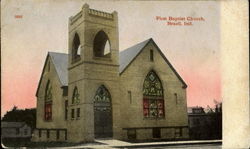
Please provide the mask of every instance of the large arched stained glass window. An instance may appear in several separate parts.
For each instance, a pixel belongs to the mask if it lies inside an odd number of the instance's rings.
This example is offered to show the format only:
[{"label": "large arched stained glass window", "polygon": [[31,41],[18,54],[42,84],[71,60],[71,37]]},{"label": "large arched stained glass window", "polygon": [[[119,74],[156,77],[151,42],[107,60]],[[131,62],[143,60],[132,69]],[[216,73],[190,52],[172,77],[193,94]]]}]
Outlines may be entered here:
[{"label": "large arched stained glass window", "polygon": [[79,104],[80,103],[80,99],[79,96],[81,95],[79,95],[77,87],[75,87],[73,93],[72,100],[72,104],[76,104],[74,103]]},{"label": "large arched stained glass window", "polygon": [[163,88],[161,82],[159,78],[154,71],[150,71],[147,75],[144,81],[143,88],[143,109],[144,117],[155,118],[163,118],[165,114],[164,111],[164,105]]},{"label": "large arched stained glass window", "polygon": [[52,120],[52,87],[50,81],[51,80],[48,80],[45,91],[45,98],[44,113],[44,119],[47,121]]}]

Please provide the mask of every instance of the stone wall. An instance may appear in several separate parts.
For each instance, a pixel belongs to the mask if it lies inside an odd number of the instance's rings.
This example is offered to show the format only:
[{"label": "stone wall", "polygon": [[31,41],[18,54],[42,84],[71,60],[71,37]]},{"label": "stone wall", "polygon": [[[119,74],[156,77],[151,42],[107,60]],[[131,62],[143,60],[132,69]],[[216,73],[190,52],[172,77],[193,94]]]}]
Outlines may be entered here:
[{"label": "stone wall", "polygon": [[[120,78],[121,85],[120,86],[121,94],[120,96],[122,105],[122,127],[125,128],[155,127],[165,127],[188,126],[187,107],[186,94],[186,90],[183,86],[183,84],[178,78],[170,67],[163,58],[157,49],[151,41],[145,48],[121,75]],[[159,77],[162,83],[164,90],[165,117],[161,119],[154,119],[144,118],[143,113],[143,94],[142,92],[144,80],[147,75],[153,69]],[[146,139],[152,138],[152,130],[140,129],[138,132],[138,139],[148,138]],[[150,49],[153,49],[154,53],[154,60],[152,63],[150,60]],[[132,98],[131,102],[128,96],[128,91],[131,91]],[[126,131],[125,129],[122,136],[126,136]],[[175,99],[175,92],[177,95],[177,102]],[[188,136],[187,134],[183,134],[183,136]]]},{"label": "stone wall", "polygon": [[[80,115],[81,115],[79,119],[70,119],[70,114],[67,122],[68,134],[70,142],[94,141],[94,111],[93,106],[95,93],[100,86],[103,85],[107,88],[111,95],[112,101],[113,126],[114,136],[119,136],[117,132],[122,129],[118,130],[119,126],[119,115],[120,111],[119,102],[119,78],[118,69],[119,65],[118,63],[119,59],[118,52],[119,54],[118,28],[117,13],[107,13],[90,9],[88,5],[84,5],[81,11],[69,20],[69,74],[68,72],[69,88],[69,113],[74,109],[80,108]],[[94,39],[97,33],[102,30],[107,34],[110,43],[111,49],[110,48],[111,56],[109,57],[95,57],[93,50]],[[80,60],[72,64],[72,56],[71,58],[72,50],[73,38],[76,33],[80,36],[81,51]],[[76,85],[80,94],[80,103],[73,105],[71,103],[73,91]]]},{"label": "stone wall", "polygon": [[[47,57],[44,69],[44,71],[41,78],[40,83],[39,89],[37,95],[37,109],[36,118],[37,116],[36,123],[36,128],[49,128],[47,129],[56,128],[66,128],[66,122],[64,119],[64,104],[63,91],[61,88],[61,84],[54,66],[50,56]],[[52,88],[52,120],[48,121],[47,122],[44,118],[44,113],[45,95],[45,91],[48,80],[50,80],[50,81]],[[50,68],[48,72],[48,69],[48,65],[50,65]],[[40,141],[44,141],[46,140],[42,140]],[[32,140],[36,141],[35,139]]]}]

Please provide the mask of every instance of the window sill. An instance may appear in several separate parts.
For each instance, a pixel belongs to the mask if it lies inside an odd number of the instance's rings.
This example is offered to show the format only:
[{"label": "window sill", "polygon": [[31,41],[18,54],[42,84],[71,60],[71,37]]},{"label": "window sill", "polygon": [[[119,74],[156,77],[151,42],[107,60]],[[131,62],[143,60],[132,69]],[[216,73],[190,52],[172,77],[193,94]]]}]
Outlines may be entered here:
[{"label": "window sill", "polygon": [[78,66],[78,63],[79,65],[81,61],[80,57],[79,59],[74,60],[73,59],[71,63],[72,67]]},{"label": "window sill", "polygon": [[160,117],[162,118],[156,117],[144,117],[143,120],[165,120],[165,117]]},{"label": "window sill", "polygon": [[45,104],[52,104],[53,102],[53,100],[51,99],[49,100],[45,100]]},{"label": "window sill", "polygon": [[107,57],[103,56],[97,57],[99,56],[93,56],[93,59],[98,60],[111,61],[112,61],[111,56]]},{"label": "window sill", "polygon": [[71,103],[70,106],[75,106],[80,104],[80,102],[75,102],[77,103]]},{"label": "window sill", "polygon": [[71,64],[73,64],[80,61],[81,59],[80,55],[77,55],[74,59],[73,57]]}]

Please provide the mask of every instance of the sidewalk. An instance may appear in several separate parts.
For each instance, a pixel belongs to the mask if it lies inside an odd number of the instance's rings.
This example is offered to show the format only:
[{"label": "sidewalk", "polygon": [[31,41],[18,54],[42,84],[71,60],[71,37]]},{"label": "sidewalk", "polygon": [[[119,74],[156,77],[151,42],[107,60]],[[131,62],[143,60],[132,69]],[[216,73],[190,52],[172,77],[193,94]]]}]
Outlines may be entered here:
[{"label": "sidewalk", "polygon": [[204,144],[220,144],[223,142],[220,140],[208,140],[190,141],[178,141],[160,142],[155,142],[137,143],[131,143],[123,141],[112,139],[96,139],[98,140],[94,140],[100,144],[93,143],[85,144],[77,146],[67,147],[68,148],[87,148],[91,149],[98,148],[106,149],[117,148],[137,148],[152,147],[169,146],[186,145]]}]

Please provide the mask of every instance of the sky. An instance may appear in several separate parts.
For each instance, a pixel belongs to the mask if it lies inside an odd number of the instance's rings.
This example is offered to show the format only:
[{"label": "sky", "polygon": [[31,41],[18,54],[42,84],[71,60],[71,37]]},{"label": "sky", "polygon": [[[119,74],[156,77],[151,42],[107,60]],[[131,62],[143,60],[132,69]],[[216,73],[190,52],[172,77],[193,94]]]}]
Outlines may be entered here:
[{"label": "sky", "polygon": [[[177,2],[171,1],[108,1],[56,0],[52,1],[46,0],[24,0],[20,1],[16,0],[3,0],[1,6],[1,62],[2,66],[1,77],[2,82],[1,87],[1,116],[15,105],[19,108],[31,108],[36,106],[36,97],[35,95],[45,60],[48,51],[68,53],[68,18],[78,13],[81,9],[83,4],[87,2],[91,9],[99,10],[112,13],[114,11],[118,11],[119,33],[119,50],[121,51],[125,49],[149,38],[153,39],[184,80],[188,86],[187,91],[187,103],[189,107],[191,106],[214,107],[214,100],[221,101],[220,51],[220,7],[219,2],[211,1],[181,1]],[[157,16],[168,18],[171,17],[175,18],[180,17],[187,19],[187,17],[199,18],[202,17],[205,21],[192,21],[192,25],[185,25],[179,26],[167,25],[167,22],[173,22],[175,21],[157,20]],[[181,21],[182,25],[185,22]]]}]

